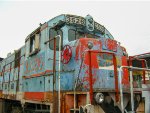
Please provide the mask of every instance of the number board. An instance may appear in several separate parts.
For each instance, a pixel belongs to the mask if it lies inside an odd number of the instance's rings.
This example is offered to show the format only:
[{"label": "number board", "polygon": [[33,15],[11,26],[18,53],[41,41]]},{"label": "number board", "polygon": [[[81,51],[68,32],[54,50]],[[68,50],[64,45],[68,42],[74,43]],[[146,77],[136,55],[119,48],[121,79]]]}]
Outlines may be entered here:
[{"label": "number board", "polygon": [[94,26],[95,28],[96,29],[102,33],[104,34],[105,32],[105,27],[96,22],[94,24],[96,25]]},{"label": "number board", "polygon": [[66,23],[69,24],[74,24],[81,25],[85,26],[85,19],[83,17],[72,15],[66,15]]},{"label": "number board", "polygon": [[[80,16],[70,15],[66,15],[66,23],[68,24],[72,24],[81,25],[85,26],[86,23],[85,18],[84,18]],[[103,35],[105,32],[105,27],[96,22],[94,22],[94,28],[101,32]]]}]

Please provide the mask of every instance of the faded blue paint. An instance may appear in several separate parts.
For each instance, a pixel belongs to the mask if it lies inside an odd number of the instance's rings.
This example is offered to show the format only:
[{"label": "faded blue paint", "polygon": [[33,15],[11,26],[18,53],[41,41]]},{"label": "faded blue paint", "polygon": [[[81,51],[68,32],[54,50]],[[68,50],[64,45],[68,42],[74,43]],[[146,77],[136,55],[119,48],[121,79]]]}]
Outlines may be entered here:
[{"label": "faded blue paint", "polygon": [[45,61],[44,63],[45,57],[45,53],[40,53],[42,54],[39,54],[35,56],[34,56],[28,60],[26,62],[25,60],[24,67],[24,75],[29,76],[33,74],[36,74],[44,71]]},{"label": "faded blue paint", "polygon": [[73,71],[72,73],[70,72],[68,73],[62,73],[61,77],[59,78],[61,78],[60,87],[62,90],[67,90],[65,91],[69,90],[67,91],[72,91],[74,87],[75,82],[74,81]]},{"label": "faded blue paint", "polygon": [[23,91],[28,92],[44,92],[44,84],[45,86],[44,81],[44,77],[34,77],[36,78],[24,79],[23,84]]},{"label": "faded blue paint", "polygon": [[98,70],[97,71],[96,77],[97,79],[93,87],[97,89],[114,89],[115,88],[114,85],[114,71],[113,70],[107,71],[109,70],[100,69]]}]

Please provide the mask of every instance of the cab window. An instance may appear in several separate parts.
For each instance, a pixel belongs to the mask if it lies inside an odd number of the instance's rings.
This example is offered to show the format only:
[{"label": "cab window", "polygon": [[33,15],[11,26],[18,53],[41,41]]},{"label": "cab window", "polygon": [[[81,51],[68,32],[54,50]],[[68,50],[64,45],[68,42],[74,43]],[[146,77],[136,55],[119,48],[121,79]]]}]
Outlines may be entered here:
[{"label": "cab window", "polygon": [[68,34],[68,40],[71,41],[76,40],[82,38],[100,38],[94,34],[85,33],[81,31],[78,31],[73,29],[69,29]]},{"label": "cab window", "polygon": [[70,41],[76,40],[76,34],[75,30],[70,29],[68,34],[69,40]]},{"label": "cab window", "polygon": [[30,55],[36,54],[39,50],[40,48],[40,35],[41,34],[37,33],[35,34],[30,37],[30,41],[29,54]]},{"label": "cab window", "polygon": [[30,53],[34,51],[35,49],[35,36],[32,36],[30,39]]},{"label": "cab window", "polygon": [[[63,46],[63,40],[62,42],[63,36],[62,30],[58,29],[60,30],[50,29],[49,31],[50,37],[49,35],[49,39],[53,39],[55,36],[60,35],[61,37],[61,41]],[[50,49],[52,49],[53,51],[54,47],[54,40],[51,40],[49,44]],[[59,50],[59,38],[56,38],[56,50]]]}]

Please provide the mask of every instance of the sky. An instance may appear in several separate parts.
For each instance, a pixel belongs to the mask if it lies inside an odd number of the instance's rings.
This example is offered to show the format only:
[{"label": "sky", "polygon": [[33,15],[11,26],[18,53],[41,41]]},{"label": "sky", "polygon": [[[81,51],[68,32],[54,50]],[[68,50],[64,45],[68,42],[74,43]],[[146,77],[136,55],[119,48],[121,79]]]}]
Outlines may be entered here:
[{"label": "sky", "polygon": [[70,14],[82,16],[84,17],[89,14],[94,18],[94,20],[103,25],[109,30],[116,40],[120,42],[122,46],[124,46],[130,56],[145,53],[150,52],[150,13],[149,15],[150,9],[150,1],[109,1],[87,0],[89,1],[83,0],[70,0],[64,1],[66,0],[44,1],[22,1],[24,0],[18,1],[6,1],[0,0],[0,57],[6,58],[7,53],[13,52],[18,49],[25,44],[25,39],[32,31],[38,27],[40,23],[43,23],[58,15],[63,14]]}]

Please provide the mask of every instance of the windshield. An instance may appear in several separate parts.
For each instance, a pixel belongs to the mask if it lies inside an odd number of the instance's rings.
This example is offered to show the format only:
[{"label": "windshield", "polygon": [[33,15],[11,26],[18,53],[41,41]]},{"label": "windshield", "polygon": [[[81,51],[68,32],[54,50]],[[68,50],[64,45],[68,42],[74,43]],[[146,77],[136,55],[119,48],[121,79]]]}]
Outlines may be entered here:
[{"label": "windshield", "polygon": [[113,56],[109,54],[105,53],[101,54],[100,54],[96,57],[98,58],[99,68],[102,69],[106,69],[113,70],[114,68],[113,60]]},{"label": "windshield", "polygon": [[69,29],[68,33],[68,37],[69,41],[71,41],[81,38],[85,38],[83,37],[88,38],[96,38],[96,39],[101,37],[96,35],[97,34],[92,34],[86,33],[82,31],[78,31],[73,29]]}]

